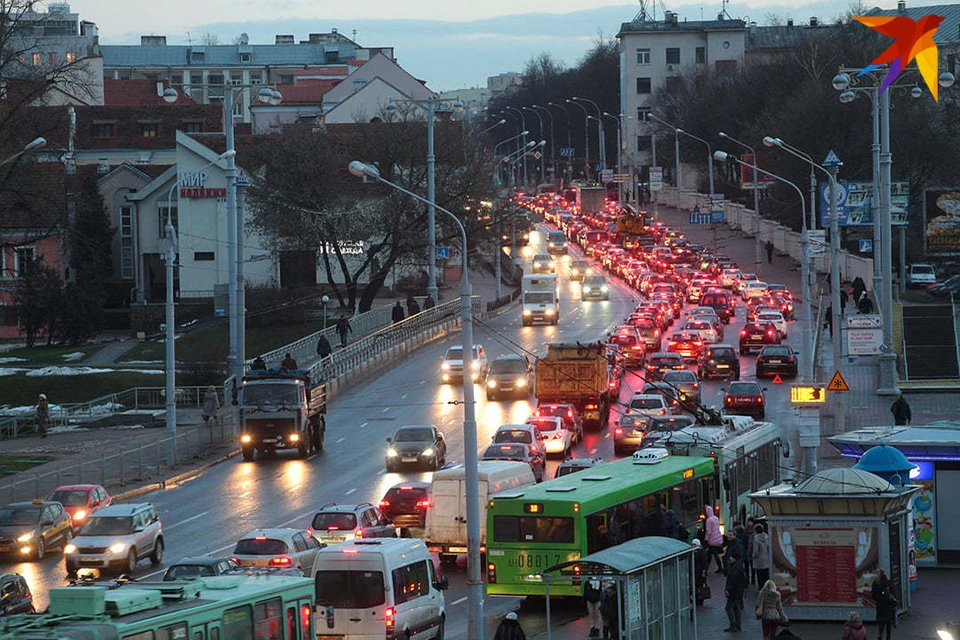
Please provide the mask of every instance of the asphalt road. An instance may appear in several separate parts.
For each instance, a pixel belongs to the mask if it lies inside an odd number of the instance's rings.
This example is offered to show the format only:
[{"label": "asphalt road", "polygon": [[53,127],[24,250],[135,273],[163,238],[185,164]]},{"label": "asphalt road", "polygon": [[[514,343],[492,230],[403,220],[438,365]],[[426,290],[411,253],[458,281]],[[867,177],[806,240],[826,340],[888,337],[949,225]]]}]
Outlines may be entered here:
[{"label": "asphalt road", "polygon": [[[429,480],[430,473],[385,473],[384,465],[385,439],[403,424],[437,424],[448,441],[447,461],[463,460],[461,388],[439,384],[439,363],[447,348],[458,343],[458,335],[422,347],[409,359],[338,396],[328,413],[326,451],[305,461],[281,456],[246,463],[237,458],[175,488],[150,493],[137,500],[153,502],[161,517],[166,545],[165,564],[190,555],[229,555],[236,541],[249,531],[264,527],[307,527],[315,511],[327,503],[378,502],[389,487],[402,480]],[[603,338],[631,312],[639,295],[612,277],[610,301],[579,303],[578,284],[570,282],[560,262],[561,318],[559,326],[523,327],[518,307],[475,326],[475,340],[483,344],[491,360],[501,353],[545,354],[546,343],[562,341],[595,341]],[[487,403],[481,388],[477,387],[478,448],[482,450],[500,424],[523,422],[534,409],[536,400]],[[5,569],[23,574],[35,591],[39,609],[46,606],[48,588],[64,585],[66,574],[60,553],[53,551],[42,562],[11,565]],[[446,594],[449,638],[466,636],[466,589],[463,569],[449,567],[450,589]],[[795,429],[791,426],[788,385],[776,388],[767,383],[767,419],[780,423],[797,452]],[[606,433],[587,432],[584,442],[575,448],[574,456],[614,459],[611,437]],[[497,615],[520,606],[515,598],[487,598],[486,614]],[[722,380],[703,384],[703,402],[719,408]],[[164,569],[143,561],[135,574],[135,578],[158,578]],[[620,397],[624,403],[642,382],[636,375],[626,375]],[[735,320],[726,328],[727,342],[734,342],[745,319],[742,305]],[[754,370],[754,357],[742,357],[742,377],[749,380]],[[536,233],[524,254],[529,259],[536,245],[543,246],[545,233]],[[799,330],[793,321],[788,341],[798,347]],[[549,460],[546,477],[551,477],[559,460]],[[796,465],[796,455],[785,464]]]}]

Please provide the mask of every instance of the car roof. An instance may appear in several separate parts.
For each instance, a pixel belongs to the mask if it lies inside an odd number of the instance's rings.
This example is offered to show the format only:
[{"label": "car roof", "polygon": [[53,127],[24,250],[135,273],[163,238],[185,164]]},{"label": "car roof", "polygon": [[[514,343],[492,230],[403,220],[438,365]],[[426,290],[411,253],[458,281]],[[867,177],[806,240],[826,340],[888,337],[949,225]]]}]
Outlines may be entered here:
[{"label": "car roof", "polygon": [[398,428],[397,431],[398,432],[406,430],[421,429],[427,428],[428,429],[436,429],[435,425],[423,424],[414,424],[410,425],[404,425]]},{"label": "car roof", "polygon": [[656,352],[649,357],[652,358],[667,358],[672,359],[683,358],[680,354],[672,352]]},{"label": "car roof", "polygon": [[492,362],[503,361],[523,361],[527,359],[526,356],[518,354],[501,354],[496,357]]},{"label": "car roof", "polygon": [[95,512],[96,517],[108,517],[131,516],[147,508],[153,507],[150,503],[125,503],[123,504],[112,504],[106,507],[99,509]]},{"label": "car roof", "polygon": [[291,537],[296,533],[305,531],[301,529],[287,528],[268,528],[253,530],[242,536],[240,539],[248,539],[260,537],[273,538],[286,538]]},{"label": "car roof", "polygon": [[62,485],[55,488],[51,493],[55,491],[85,490],[92,490],[99,487],[102,487],[102,485],[96,484],[74,484],[72,485]]},{"label": "car roof", "polygon": [[345,504],[329,503],[321,507],[316,513],[333,512],[351,512],[359,510],[359,509],[372,507],[372,503],[363,503]]},{"label": "car roof", "polygon": [[431,483],[422,481],[409,481],[397,483],[388,488],[388,492],[395,489],[399,490],[407,488],[412,489],[429,489]]},{"label": "car roof", "polygon": [[60,504],[59,502],[43,501],[38,502],[28,501],[23,501],[21,502],[16,502],[7,504],[5,508],[38,507],[53,504]]},{"label": "car roof", "polygon": [[658,399],[663,400],[663,396],[660,394],[655,394],[635,393],[630,400],[647,399]]},{"label": "car roof", "polygon": [[185,557],[172,564],[168,565],[167,569],[174,566],[192,565],[211,566],[215,565],[221,562],[229,560],[231,558],[222,556],[219,557],[203,556],[197,557]]}]

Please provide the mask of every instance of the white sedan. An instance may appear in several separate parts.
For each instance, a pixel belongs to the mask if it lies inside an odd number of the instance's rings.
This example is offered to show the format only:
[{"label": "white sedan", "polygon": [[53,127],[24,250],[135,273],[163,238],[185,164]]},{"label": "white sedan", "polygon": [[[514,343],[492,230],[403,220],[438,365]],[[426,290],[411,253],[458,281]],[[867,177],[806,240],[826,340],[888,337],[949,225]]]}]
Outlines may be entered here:
[{"label": "white sedan", "polygon": [[706,344],[713,344],[719,341],[719,335],[713,324],[707,319],[689,318],[683,326],[682,331],[699,334],[701,340]]},{"label": "white sedan", "polygon": [[781,339],[786,338],[787,334],[787,322],[780,311],[761,311],[757,316],[757,322],[770,324],[774,325],[780,335]]},{"label": "white sedan", "polygon": [[658,394],[635,394],[632,398],[627,408],[626,415],[659,416],[667,415],[671,413],[670,409],[664,397]]},{"label": "white sedan", "polygon": [[566,457],[570,450],[572,445],[572,433],[564,426],[562,418],[553,416],[536,416],[527,419],[526,424],[533,425],[542,436],[546,449],[547,455],[554,454]]},{"label": "white sedan", "polygon": [[321,547],[314,536],[300,529],[282,528],[260,529],[249,532],[238,541],[231,556],[243,567],[266,567],[295,568],[307,572],[312,570],[315,557]]}]

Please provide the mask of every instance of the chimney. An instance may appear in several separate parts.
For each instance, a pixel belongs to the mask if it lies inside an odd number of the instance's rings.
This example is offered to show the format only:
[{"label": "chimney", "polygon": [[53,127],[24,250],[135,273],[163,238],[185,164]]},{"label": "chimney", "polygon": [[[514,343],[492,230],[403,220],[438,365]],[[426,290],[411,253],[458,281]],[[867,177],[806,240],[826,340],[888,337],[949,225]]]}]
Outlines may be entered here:
[{"label": "chimney", "polygon": [[295,44],[295,40],[293,35],[275,35],[275,45],[291,44]]},{"label": "chimney", "polygon": [[906,1],[904,0],[898,0],[897,7],[897,12],[901,14],[905,14],[906,12]]},{"label": "chimney", "polygon": [[794,22],[792,18],[788,18],[787,22],[787,26],[789,27],[793,27],[794,26]]},{"label": "chimney", "polygon": [[141,46],[166,46],[166,36],[146,35],[141,35]]},{"label": "chimney", "polygon": [[817,27],[819,23],[818,18],[814,16],[815,17],[811,17],[809,21],[809,25],[812,27]]}]

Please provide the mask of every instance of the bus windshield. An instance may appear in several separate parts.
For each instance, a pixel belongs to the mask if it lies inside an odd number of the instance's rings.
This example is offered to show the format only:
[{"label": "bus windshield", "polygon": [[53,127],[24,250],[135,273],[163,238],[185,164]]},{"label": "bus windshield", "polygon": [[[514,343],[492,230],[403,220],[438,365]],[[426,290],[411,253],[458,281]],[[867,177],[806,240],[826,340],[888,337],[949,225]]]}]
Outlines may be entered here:
[{"label": "bus windshield", "polygon": [[499,542],[527,542],[550,543],[574,543],[574,520],[570,517],[498,516],[494,516],[494,541]]},{"label": "bus windshield", "polygon": [[316,572],[315,579],[316,600],[318,605],[331,606],[335,608],[364,609],[382,605],[385,601],[383,574],[377,571],[349,570],[322,570]]}]

